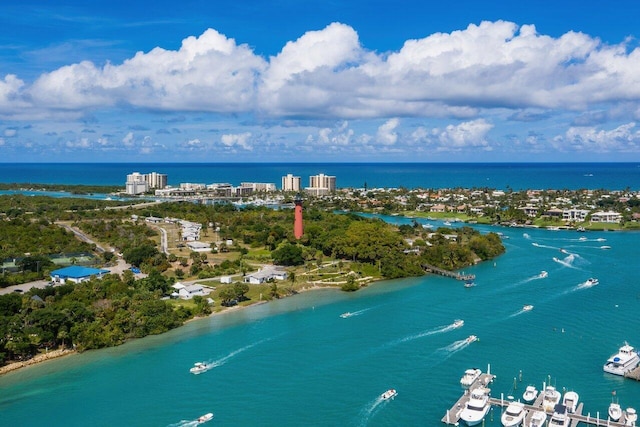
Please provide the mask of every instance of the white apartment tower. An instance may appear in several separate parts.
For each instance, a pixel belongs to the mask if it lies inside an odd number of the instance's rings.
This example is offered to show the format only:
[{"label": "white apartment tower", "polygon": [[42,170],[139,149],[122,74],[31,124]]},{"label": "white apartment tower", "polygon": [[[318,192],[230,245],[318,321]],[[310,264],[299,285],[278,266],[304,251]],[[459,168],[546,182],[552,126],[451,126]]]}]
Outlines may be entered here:
[{"label": "white apartment tower", "polygon": [[329,194],[335,192],[336,188],[336,176],[329,176],[322,174],[318,174],[320,175],[310,176],[310,186],[305,189],[307,193],[318,196],[323,195]]},{"label": "white apartment tower", "polygon": [[167,175],[154,172],[147,174],[141,174],[137,172],[133,172],[132,174],[127,175],[126,188],[126,193],[133,195],[145,193],[151,189],[156,188],[161,189],[167,187]]},{"label": "white apartment tower", "polygon": [[293,176],[292,174],[288,174],[282,177],[282,191],[288,191],[299,192],[301,189],[301,177],[297,176]]},{"label": "white apartment tower", "polygon": [[155,172],[150,172],[152,173],[146,174],[146,179],[149,185],[150,189],[156,188],[161,189],[166,188],[168,180],[167,179],[167,175]]}]

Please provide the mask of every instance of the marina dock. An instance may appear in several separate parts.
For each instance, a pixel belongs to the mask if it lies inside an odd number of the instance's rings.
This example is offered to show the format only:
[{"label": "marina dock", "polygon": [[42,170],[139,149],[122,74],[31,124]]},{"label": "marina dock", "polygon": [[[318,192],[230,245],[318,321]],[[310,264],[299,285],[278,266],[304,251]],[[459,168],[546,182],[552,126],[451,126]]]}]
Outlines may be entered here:
[{"label": "marina dock", "polygon": [[[460,415],[470,398],[471,391],[479,387],[487,387],[495,379],[495,375],[488,373],[482,373],[476,380],[463,394],[445,414],[441,421],[446,424],[460,426]],[[625,427],[625,418],[626,414],[624,411],[619,421],[615,422],[608,419],[605,413],[605,418],[600,418],[597,414],[594,418],[590,413],[583,415],[584,403],[580,402],[577,407],[575,412],[567,414],[571,421],[570,426],[573,427],[580,425],[611,427]],[[534,412],[539,411],[544,412],[542,403],[544,395],[542,390],[533,403],[524,405],[527,414],[524,421],[524,425],[528,425]],[[489,403],[494,407],[506,408],[512,400],[499,398],[489,397]],[[546,412],[548,418],[553,414],[549,412]]]},{"label": "marina dock", "polygon": [[463,274],[453,271],[446,270],[427,264],[422,264],[422,268],[427,272],[440,275],[446,277],[455,278],[453,279],[464,281],[474,280],[476,275],[470,274]]}]

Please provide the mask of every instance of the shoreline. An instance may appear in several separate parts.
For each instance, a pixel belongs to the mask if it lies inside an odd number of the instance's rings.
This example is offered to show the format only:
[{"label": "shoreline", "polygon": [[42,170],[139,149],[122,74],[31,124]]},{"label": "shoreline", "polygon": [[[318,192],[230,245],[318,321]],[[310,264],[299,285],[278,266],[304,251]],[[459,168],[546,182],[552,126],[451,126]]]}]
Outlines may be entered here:
[{"label": "shoreline", "polygon": [[51,360],[72,354],[78,353],[72,349],[58,349],[56,350],[52,350],[45,353],[41,353],[28,360],[15,362],[0,367],[0,375],[15,371],[20,369],[38,364]]}]

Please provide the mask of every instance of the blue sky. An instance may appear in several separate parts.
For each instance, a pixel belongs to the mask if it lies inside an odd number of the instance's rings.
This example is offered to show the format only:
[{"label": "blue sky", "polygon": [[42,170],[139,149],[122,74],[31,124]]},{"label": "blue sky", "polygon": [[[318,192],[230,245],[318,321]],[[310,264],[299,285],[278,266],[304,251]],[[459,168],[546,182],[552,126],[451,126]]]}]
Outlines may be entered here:
[{"label": "blue sky", "polygon": [[437,2],[424,0],[308,1],[277,0],[224,2],[215,0],[153,1],[42,1],[23,0],[0,3],[0,162],[290,162],[449,162],[640,161],[640,34],[638,1],[476,1]]}]

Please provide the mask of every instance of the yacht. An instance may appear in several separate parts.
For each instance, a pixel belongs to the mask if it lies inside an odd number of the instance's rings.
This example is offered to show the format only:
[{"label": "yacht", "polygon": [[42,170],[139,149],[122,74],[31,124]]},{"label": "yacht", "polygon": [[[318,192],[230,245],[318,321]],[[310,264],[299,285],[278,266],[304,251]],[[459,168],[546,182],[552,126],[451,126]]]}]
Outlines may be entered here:
[{"label": "yacht", "polygon": [[524,305],[523,307],[523,311],[529,311],[533,309],[535,307],[532,305]]},{"label": "yacht", "polygon": [[578,403],[579,397],[579,395],[574,391],[569,391],[564,394],[563,400],[562,398],[562,403],[566,408],[569,413],[573,413],[576,411]]},{"label": "yacht", "polygon": [[490,390],[484,387],[479,387],[471,391],[472,392],[469,399],[460,414],[460,418],[469,426],[474,426],[480,424],[488,412],[491,406],[489,399]]},{"label": "yacht", "polygon": [[541,411],[534,411],[528,423],[525,427],[543,427],[546,421],[547,416],[545,412]]},{"label": "yacht", "polygon": [[380,396],[382,400],[386,400],[394,398],[398,394],[396,390],[394,389],[390,389],[386,391]]},{"label": "yacht", "polygon": [[571,419],[568,412],[566,407],[562,404],[558,404],[554,407],[554,411],[548,423],[548,427],[569,427],[571,424]]},{"label": "yacht", "polygon": [[539,275],[540,278],[546,278],[548,276],[548,272],[543,270]]},{"label": "yacht", "polygon": [[465,388],[469,388],[480,376],[481,374],[481,370],[476,368],[477,369],[467,369],[464,374],[460,380],[460,384]]},{"label": "yacht", "polygon": [[608,373],[622,376],[636,367],[640,362],[640,357],[639,355],[632,346],[625,342],[623,346],[619,348],[619,352],[611,356],[603,367],[603,370]]},{"label": "yacht", "polygon": [[621,418],[622,414],[622,410],[620,404],[612,401],[608,409],[608,415],[610,420],[616,422]]},{"label": "yacht", "polygon": [[599,284],[599,280],[596,278],[589,278],[585,283],[586,286],[594,286],[598,284]]},{"label": "yacht", "polygon": [[200,362],[196,362],[192,368],[190,368],[190,372],[194,374],[199,374],[204,372],[208,370],[208,367],[206,363]]},{"label": "yacht", "polygon": [[546,386],[543,393],[543,401],[542,401],[544,412],[552,412],[557,404],[561,401],[561,394],[555,387],[551,386]]},{"label": "yacht", "polygon": [[519,402],[511,402],[507,407],[506,411],[501,415],[501,421],[503,426],[508,427],[520,426],[523,421],[526,414],[525,408],[523,403]]},{"label": "yacht", "polygon": [[531,385],[530,385],[528,387],[527,385],[522,397],[525,403],[530,403],[534,402],[538,395],[538,391],[535,386]]},{"label": "yacht", "polygon": [[208,413],[204,415],[203,415],[197,419],[197,423],[199,424],[207,422],[213,419],[213,413]]},{"label": "yacht", "polygon": [[635,409],[630,407],[626,409],[625,414],[625,426],[636,426],[637,419],[638,417]]},{"label": "yacht", "polygon": [[456,320],[455,320],[453,324],[453,328],[458,328],[464,325],[464,320],[458,319]]}]

